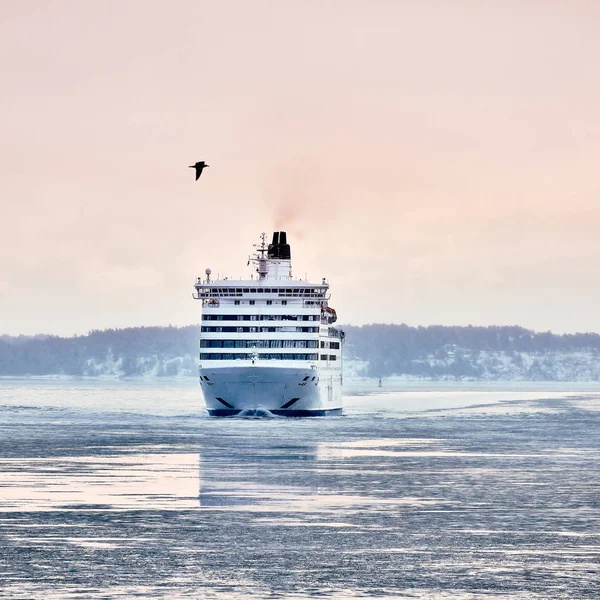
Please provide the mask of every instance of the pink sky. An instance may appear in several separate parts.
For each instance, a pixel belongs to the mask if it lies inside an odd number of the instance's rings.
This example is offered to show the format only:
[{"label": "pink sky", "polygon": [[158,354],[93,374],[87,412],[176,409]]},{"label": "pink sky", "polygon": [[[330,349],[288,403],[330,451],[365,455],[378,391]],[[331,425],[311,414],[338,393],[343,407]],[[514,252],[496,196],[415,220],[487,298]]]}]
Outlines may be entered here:
[{"label": "pink sky", "polygon": [[[600,3],[579,0],[271,1],[28,1],[4,4],[0,28],[0,200],[0,333],[84,333],[93,328],[197,323],[200,308],[191,298],[193,280],[207,268],[235,277],[245,274],[246,257],[261,231],[288,230],[296,275],[331,279],[334,304],[343,323],[393,322],[415,324],[518,324],[542,330],[600,330],[600,67]],[[211,166],[196,184],[188,165],[204,158]]]}]

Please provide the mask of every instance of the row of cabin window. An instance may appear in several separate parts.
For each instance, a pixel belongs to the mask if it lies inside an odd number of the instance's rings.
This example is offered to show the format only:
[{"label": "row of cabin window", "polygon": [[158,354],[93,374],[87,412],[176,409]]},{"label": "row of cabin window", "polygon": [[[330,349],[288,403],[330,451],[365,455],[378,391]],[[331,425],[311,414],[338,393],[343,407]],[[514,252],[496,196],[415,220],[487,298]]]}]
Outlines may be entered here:
[{"label": "row of cabin window", "polygon": [[[239,300],[235,300],[233,305],[237,305],[244,304],[247,302],[243,302]],[[280,302],[276,302],[276,304],[287,305],[287,300],[283,300]],[[255,305],[257,301],[253,300],[249,300],[248,303],[250,305]],[[265,303],[267,305],[273,305],[273,301],[271,300],[266,300]]]},{"label": "row of cabin window", "polygon": [[283,294],[290,296],[310,296],[308,297],[323,296],[326,292],[326,288],[321,288],[317,289],[311,288],[270,288],[254,287],[252,288],[199,288],[198,292],[202,295],[210,294],[213,295],[236,295],[252,293]]},{"label": "row of cabin window", "polygon": [[320,348],[325,348],[329,347],[331,349],[339,349],[340,347],[340,343],[338,342],[329,342],[321,341],[320,344]]},{"label": "row of cabin window", "polygon": [[321,354],[320,356],[320,360],[325,360],[336,361],[337,359],[336,355],[327,355]]},{"label": "row of cabin window", "polygon": [[256,354],[258,355],[239,353],[241,354],[225,353],[200,353],[199,356],[200,360],[247,360],[251,359],[266,360],[318,360],[318,354],[276,354],[272,353]]},{"label": "row of cabin window", "polygon": [[290,348],[317,348],[319,343],[315,340],[212,340],[202,339],[200,342],[200,348]]},{"label": "row of cabin window", "polygon": [[254,333],[283,332],[319,333],[319,327],[295,327],[291,326],[269,327],[234,327],[222,326],[224,327],[216,326],[201,326],[201,332],[215,332],[248,333]]},{"label": "row of cabin window", "polygon": [[201,320],[210,321],[277,321],[281,320],[302,321],[320,321],[320,315],[226,315],[204,314]]}]

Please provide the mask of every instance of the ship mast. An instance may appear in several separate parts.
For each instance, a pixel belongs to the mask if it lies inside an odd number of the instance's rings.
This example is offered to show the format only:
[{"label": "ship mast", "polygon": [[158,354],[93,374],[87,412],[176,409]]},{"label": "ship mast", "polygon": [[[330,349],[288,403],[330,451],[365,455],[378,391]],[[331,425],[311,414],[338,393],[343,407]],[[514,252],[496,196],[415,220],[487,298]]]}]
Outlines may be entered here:
[{"label": "ship mast", "polygon": [[263,281],[267,279],[286,280],[292,280],[291,259],[291,253],[289,244],[287,244],[287,239],[286,232],[274,232],[272,244],[267,242],[267,235],[263,232],[260,237],[261,239],[261,244],[254,244],[255,253],[249,256],[248,264],[252,263],[258,265],[255,271],[259,275],[258,279]]},{"label": "ship mast", "polygon": [[258,263],[258,267],[259,279],[261,280],[265,279],[268,273],[268,267],[266,254],[268,249],[266,242],[267,234],[263,231],[260,236],[261,240],[261,244],[254,244],[254,248],[256,248],[256,253],[250,260]]}]

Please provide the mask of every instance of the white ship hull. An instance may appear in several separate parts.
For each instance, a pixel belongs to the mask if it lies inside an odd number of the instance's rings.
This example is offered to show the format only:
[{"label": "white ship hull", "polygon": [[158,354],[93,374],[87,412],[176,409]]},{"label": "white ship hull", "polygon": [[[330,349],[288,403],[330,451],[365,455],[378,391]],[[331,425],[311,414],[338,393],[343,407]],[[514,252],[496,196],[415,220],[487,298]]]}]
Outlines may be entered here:
[{"label": "white ship hull", "polygon": [[333,326],[337,319],[336,311],[329,306],[329,285],[325,278],[319,284],[291,277],[291,252],[286,232],[274,232],[272,243],[267,246],[265,233],[255,256],[249,259],[256,268],[248,279],[211,278],[211,269],[206,270],[206,280],[197,279],[195,298],[202,302],[199,354],[200,383],[208,412],[213,416],[231,416],[247,412],[269,412],[276,415],[296,417],[340,414],[342,410],[342,350],[345,333]]},{"label": "white ship hull", "polygon": [[261,366],[204,368],[200,370],[201,386],[208,412],[213,416],[232,416],[242,413],[267,411],[275,415],[295,417],[336,415],[342,413],[342,387],[339,373],[326,373],[310,365],[289,367],[290,366]]}]

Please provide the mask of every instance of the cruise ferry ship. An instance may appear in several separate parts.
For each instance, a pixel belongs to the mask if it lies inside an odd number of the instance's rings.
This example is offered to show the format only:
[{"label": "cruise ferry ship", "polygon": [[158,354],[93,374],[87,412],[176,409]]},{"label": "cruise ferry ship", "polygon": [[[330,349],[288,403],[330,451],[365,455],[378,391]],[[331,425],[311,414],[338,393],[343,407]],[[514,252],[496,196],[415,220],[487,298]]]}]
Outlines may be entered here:
[{"label": "cruise ferry ship", "polygon": [[254,265],[251,279],[236,280],[228,278],[212,280],[210,268],[206,270],[206,279],[197,279],[194,298],[202,302],[199,375],[201,387],[209,414],[213,416],[228,416],[266,412],[278,415],[296,417],[333,415],[342,413],[342,347],[345,333],[333,326],[337,319],[335,310],[329,306],[329,286],[325,278],[320,284],[292,278],[291,251],[285,231],[273,233],[272,243],[268,244],[264,232],[248,264]]}]

